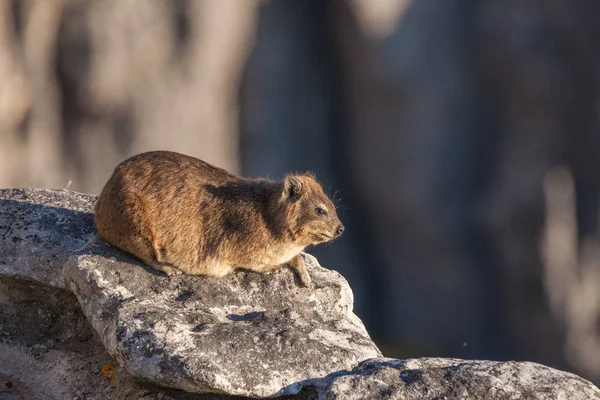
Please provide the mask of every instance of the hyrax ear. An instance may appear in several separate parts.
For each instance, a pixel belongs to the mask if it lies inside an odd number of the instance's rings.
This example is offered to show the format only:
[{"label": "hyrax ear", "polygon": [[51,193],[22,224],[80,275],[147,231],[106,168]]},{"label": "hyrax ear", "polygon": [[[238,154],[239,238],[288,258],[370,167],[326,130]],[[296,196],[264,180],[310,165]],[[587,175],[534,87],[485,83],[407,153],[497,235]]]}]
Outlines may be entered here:
[{"label": "hyrax ear", "polygon": [[293,200],[297,200],[302,196],[303,190],[303,183],[298,177],[294,176],[287,176],[284,180],[284,196],[288,197]]}]

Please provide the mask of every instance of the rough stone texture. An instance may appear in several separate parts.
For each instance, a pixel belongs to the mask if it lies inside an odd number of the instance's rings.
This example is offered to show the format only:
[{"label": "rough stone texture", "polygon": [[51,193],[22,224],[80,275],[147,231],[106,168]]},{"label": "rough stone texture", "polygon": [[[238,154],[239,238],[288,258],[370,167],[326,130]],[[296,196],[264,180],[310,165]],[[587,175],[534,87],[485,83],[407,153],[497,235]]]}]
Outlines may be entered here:
[{"label": "rough stone texture", "polygon": [[71,289],[77,296],[85,314],[99,333],[109,353],[133,375],[163,385],[195,392],[218,392],[255,397],[275,396],[298,393],[304,386],[319,385],[320,379],[340,370],[353,368],[358,362],[382,355],[369,337],[361,321],[352,313],[353,297],[350,287],[339,273],[320,267],[314,257],[305,254],[304,258],[314,283],[311,289],[299,287],[291,270],[286,268],[269,274],[237,272],[223,278],[181,276],[170,278],[150,270],[141,263],[96,239],[74,255],[65,270]]},{"label": "rough stone texture", "polygon": [[[136,380],[114,361],[106,351],[100,339],[81,311],[76,297],[68,291],[25,280],[0,276],[0,400],[68,400],[72,399],[91,400],[223,400],[234,399],[238,397],[215,395],[196,395],[177,390],[163,388]],[[110,365],[104,374],[102,369]]]},{"label": "rough stone texture", "polygon": [[63,190],[29,189],[0,189],[0,275],[17,277],[42,282],[53,287],[64,287],[61,278],[61,271],[70,252],[83,246],[95,233],[92,217],[95,196]]},{"label": "rough stone texture", "polygon": [[572,374],[529,362],[503,362],[434,358],[423,358],[408,360],[382,359],[365,361],[355,368],[351,374],[335,377],[323,396],[328,400],[349,399],[364,399],[431,400],[436,399],[459,400],[481,399],[492,400],[585,400],[600,399],[600,390],[589,381]]}]

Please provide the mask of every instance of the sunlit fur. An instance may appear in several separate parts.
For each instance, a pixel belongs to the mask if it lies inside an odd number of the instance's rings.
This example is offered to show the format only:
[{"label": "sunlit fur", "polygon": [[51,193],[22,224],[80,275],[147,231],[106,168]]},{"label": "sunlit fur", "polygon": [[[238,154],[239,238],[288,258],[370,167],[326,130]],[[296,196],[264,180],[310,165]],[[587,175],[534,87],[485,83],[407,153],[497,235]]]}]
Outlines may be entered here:
[{"label": "sunlit fur", "polygon": [[[121,163],[116,169],[98,198],[95,211],[95,222],[100,235],[111,244],[133,254],[151,266],[169,274],[180,273],[222,276],[238,268],[265,272],[287,263],[295,270],[303,284],[308,285],[310,278],[299,254],[306,246],[329,241],[341,234],[342,227],[333,205],[314,176],[307,174],[287,176],[283,181],[242,178],[195,158],[172,152],[158,151],[137,155]],[[327,215],[319,215],[316,210],[326,207]]]}]

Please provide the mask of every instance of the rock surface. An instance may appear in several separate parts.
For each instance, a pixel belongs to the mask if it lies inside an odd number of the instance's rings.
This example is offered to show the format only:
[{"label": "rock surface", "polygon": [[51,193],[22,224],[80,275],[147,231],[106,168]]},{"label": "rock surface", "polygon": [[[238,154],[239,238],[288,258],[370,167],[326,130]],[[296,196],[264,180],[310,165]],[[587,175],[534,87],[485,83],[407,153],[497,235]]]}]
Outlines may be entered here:
[{"label": "rock surface", "polygon": [[62,269],[71,251],[83,247],[96,231],[93,225],[92,215],[95,196],[63,190],[29,189],[0,189],[0,275],[17,277],[41,282],[54,287],[64,287],[61,279]]},{"label": "rock surface", "polygon": [[361,361],[382,355],[369,337],[361,321],[352,313],[353,295],[345,279],[337,272],[321,268],[313,256],[303,255],[314,284],[311,289],[299,287],[291,270],[285,268],[269,274],[240,271],[223,278],[182,276],[168,277],[147,268],[140,262],[96,239],[85,248],[75,253],[65,270],[70,288],[77,296],[85,314],[99,333],[109,353],[133,375],[163,385],[200,393],[205,392],[225,393],[255,397],[263,397],[297,393],[305,386],[319,384],[319,380],[338,371],[352,368]]},{"label": "rock surface", "polygon": [[407,360],[381,359],[364,361],[349,374],[334,378],[324,396],[327,400],[356,399],[366,400],[371,399],[425,400],[434,399],[459,400],[475,400],[479,399],[492,400],[587,400],[600,399],[600,390],[589,381],[572,374],[529,362],[503,362],[432,358]]},{"label": "rock surface", "polygon": [[163,388],[136,380],[121,367],[115,361],[106,351],[100,339],[81,311],[76,297],[68,291],[26,280],[0,276],[0,400],[68,400],[72,399],[95,400],[234,400],[233,396],[197,395],[172,389]]}]

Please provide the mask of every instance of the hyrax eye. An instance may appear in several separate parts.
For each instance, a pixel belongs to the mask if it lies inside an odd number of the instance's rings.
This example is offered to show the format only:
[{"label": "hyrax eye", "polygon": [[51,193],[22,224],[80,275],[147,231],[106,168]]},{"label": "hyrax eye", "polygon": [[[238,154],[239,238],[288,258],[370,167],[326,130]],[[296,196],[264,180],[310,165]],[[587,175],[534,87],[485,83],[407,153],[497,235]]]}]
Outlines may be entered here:
[{"label": "hyrax eye", "polygon": [[323,208],[317,207],[315,210],[316,214],[320,216],[324,216],[327,215],[326,209],[325,211]]}]

